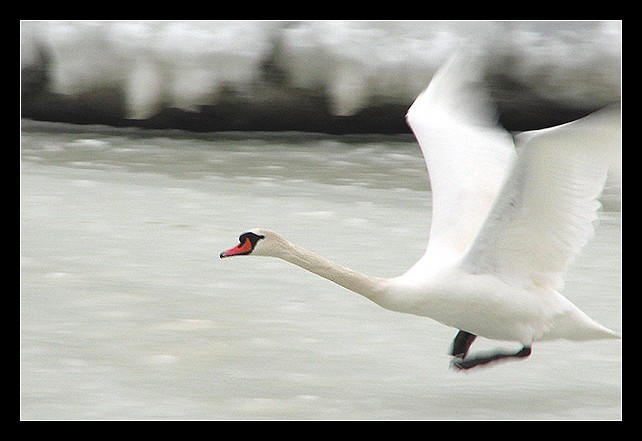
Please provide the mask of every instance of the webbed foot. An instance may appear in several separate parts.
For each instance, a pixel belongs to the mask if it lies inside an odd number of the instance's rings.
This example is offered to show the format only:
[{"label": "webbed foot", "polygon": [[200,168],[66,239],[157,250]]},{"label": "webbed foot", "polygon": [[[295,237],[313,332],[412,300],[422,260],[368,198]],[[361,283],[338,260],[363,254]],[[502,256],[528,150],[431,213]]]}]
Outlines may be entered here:
[{"label": "webbed foot", "polygon": [[506,359],[519,359],[528,357],[532,353],[531,347],[524,346],[521,350],[515,353],[496,353],[484,355],[480,355],[468,358],[457,358],[452,360],[451,366],[459,370],[464,370]]}]

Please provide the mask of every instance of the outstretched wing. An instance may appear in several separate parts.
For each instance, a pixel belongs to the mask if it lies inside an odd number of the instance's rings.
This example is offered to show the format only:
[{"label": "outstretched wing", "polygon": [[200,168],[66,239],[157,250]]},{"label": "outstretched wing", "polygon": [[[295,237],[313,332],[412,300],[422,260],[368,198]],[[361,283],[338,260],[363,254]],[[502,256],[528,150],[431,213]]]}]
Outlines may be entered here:
[{"label": "outstretched wing", "polygon": [[426,90],[417,98],[408,111],[406,118],[416,137],[422,150],[430,178],[433,208],[429,242],[426,254],[416,265],[423,266],[461,257],[467,252],[487,216],[514,161],[516,154],[511,136],[496,123],[497,119],[488,102],[481,80],[482,70],[478,60],[467,58],[463,53],[456,53],[435,74]]},{"label": "outstretched wing", "polygon": [[519,156],[514,168],[465,261],[472,272],[491,273],[523,283],[532,283],[560,290],[563,286],[563,277],[572,260],[593,233],[593,222],[597,216],[596,212],[600,205],[598,198],[604,186],[609,166],[621,151],[621,116],[619,106],[605,109],[574,122],[543,130],[522,133],[516,137]]}]

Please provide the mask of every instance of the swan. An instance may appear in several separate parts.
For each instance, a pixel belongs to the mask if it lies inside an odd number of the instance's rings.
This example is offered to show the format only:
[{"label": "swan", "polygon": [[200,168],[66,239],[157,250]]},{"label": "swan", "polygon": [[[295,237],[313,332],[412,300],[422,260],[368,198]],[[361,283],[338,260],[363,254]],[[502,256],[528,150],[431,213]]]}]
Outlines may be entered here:
[{"label": "swan", "polygon": [[[238,245],[221,253],[220,258],[244,255],[276,257],[323,277],[390,310],[428,317],[458,330],[451,347],[451,366],[457,369],[469,369],[502,360],[523,359],[531,355],[533,342],[557,339],[580,340],[622,338],[619,334],[597,323],[560,293],[564,284],[564,275],[575,256],[591,237],[600,204],[598,200],[606,179],[609,164],[621,149],[620,106],[606,108],[578,120],[555,127],[512,135],[499,126],[481,82],[480,62],[456,52],[433,76],[428,86],[416,99],[407,112],[406,118],[422,150],[431,183],[433,211],[428,244],[424,255],[401,276],[390,278],[369,276],[331,261],[293,243],[270,229],[254,228],[240,235]],[[521,349],[516,352],[499,351],[468,356],[468,351],[477,336],[495,340],[519,342]]]}]

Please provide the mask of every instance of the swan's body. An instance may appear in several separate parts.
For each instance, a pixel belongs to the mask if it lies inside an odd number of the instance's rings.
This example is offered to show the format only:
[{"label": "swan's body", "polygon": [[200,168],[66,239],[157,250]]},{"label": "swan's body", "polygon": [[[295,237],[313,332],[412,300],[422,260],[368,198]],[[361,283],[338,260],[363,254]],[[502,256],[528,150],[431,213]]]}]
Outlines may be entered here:
[{"label": "swan's body", "polygon": [[[609,165],[621,149],[620,118],[619,108],[606,109],[577,121],[553,128],[518,135],[515,140],[495,123],[478,83],[478,70],[459,55],[452,58],[433,78],[430,84],[409,109],[407,119],[421,146],[430,176],[433,196],[433,212],[429,242],[425,255],[403,275],[389,279],[367,276],[337,264],[289,242],[273,231],[257,228],[241,236],[239,246],[222,253],[221,257],[242,254],[264,255],[281,258],[366,297],[387,309],[429,317],[460,330],[453,347],[457,367],[469,368],[502,358],[528,356],[533,341],[563,338],[577,340],[619,338],[618,334],[595,322],[561,294],[564,275],[573,258],[590,237]],[[476,336],[522,343],[524,349],[515,354],[498,354],[466,360],[467,351]]]}]

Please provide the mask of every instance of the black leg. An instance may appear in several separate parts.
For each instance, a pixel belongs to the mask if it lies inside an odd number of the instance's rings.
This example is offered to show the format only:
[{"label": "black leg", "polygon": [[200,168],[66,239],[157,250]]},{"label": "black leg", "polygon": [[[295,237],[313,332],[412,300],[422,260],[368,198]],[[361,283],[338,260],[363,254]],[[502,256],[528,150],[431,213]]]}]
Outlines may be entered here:
[{"label": "black leg", "polygon": [[500,360],[510,358],[523,358],[528,357],[531,353],[531,347],[524,346],[521,350],[516,353],[497,353],[486,355],[482,355],[465,359],[457,359],[452,362],[453,367],[460,369],[468,369]]},{"label": "black leg", "polygon": [[454,339],[450,355],[452,355],[458,358],[463,359],[465,358],[470,347],[474,341],[476,337],[476,335],[460,330]]}]

